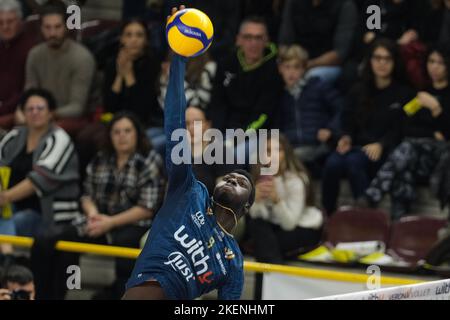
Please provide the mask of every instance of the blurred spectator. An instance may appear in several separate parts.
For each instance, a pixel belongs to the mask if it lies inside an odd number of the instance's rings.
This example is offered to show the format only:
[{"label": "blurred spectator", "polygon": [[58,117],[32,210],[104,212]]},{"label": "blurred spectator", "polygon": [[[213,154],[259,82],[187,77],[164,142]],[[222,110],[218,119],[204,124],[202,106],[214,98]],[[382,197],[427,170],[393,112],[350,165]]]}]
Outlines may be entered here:
[{"label": "blurred spectator", "polygon": [[294,152],[301,162],[311,164],[324,157],[331,152],[332,142],[337,137],[340,124],[340,117],[343,101],[338,91],[327,83],[316,77],[305,79],[305,74],[308,55],[304,49],[297,45],[281,48],[278,57],[278,63],[285,85],[285,91],[279,111],[280,122],[279,127],[294,148]]},{"label": "blurred spectator", "polygon": [[287,0],[284,9],[283,16],[280,28],[279,43],[283,45],[293,44],[298,43],[307,50],[310,56],[307,66],[308,71],[307,76],[317,76],[326,81],[334,82],[341,73],[341,66],[349,54],[355,37],[358,20],[358,16],[357,9],[352,0],[337,1],[331,0]]},{"label": "blurred spectator", "polygon": [[[46,42],[33,48],[28,57],[26,70],[26,89],[35,87],[47,89],[55,96],[58,106],[55,115],[58,124],[72,135],[76,134],[86,123],[87,104],[95,71],[95,62],[93,56],[86,48],[69,38],[66,23],[66,10],[64,5],[46,5],[41,12],[41,30]],[[17,114],[17,120],[23,122],[23,114]]]},{"label": "blurred spectator", "polygon": [[[428,0],[411,1],[399,0],[366,0],[361,8],[361,16],[364,21],[361,22],[363,44],[363,48],[369,45],[377,38],[388,38],[397,42],[400,47],[400,53],[404,62],[409,81],[418,90],[423,89],[426,85],[423,72],[426,52],[426,48],[419,34],[422,21],[430,9],[426,5]],[[381,29],[367,30],[365,19],[369,16],[365,12],[369,5],[376,5],[380,7],[381,11]]]},{"label": "blurred spectator", "polygon": [[[361,8],[361,18],[365,21],[361,24],[365,31],[363,35],[363,41],[365,44],[369,44],[377,38],[388,38],[395,41],[400,45],[406,45],[413,41],[417,40],[419,36],[417,30],[420,14],[417,3],[424,1],[389,0],[365,0]],[[367,8],[371,5],[377,5],[381,10],[381,29],[367,30],[365,20],[368,16],[366,12]]]},{"label": "blurred spectator", "polygon": [[253,167],[253,173],[256,183],[256,196],[254,205],[250,208],[249,230],[255,246],[255,256],[258,261],[273,263],[282,263],[287,254],[302,248],[309,248],[317,244],[320,239],[323,220],[322,213],[314,205],[313,187],[307,171],[295,156],[291,147],[283,135],[278,139],[271,138],[267,146],[267,154],[270,160],[279,162],[279,172],[274,176],[265,176],[260,174],[258,165]]},{"label": "blurred spectator", "polygon": [[241,15],[240,4],[240,0],[229,0],[225,1],[221,0],[165,0],[165,12],[164,17],[167,17],[170,13],[172,8],[181,5],[198,9],[206,13],[212,21],[214,28],[214,40],[209,50],[214,60],[220,62],[228,55],[233,47]]},{"label": "blurred spectator", "polygon": [[421,2],[423,7],[420,7],[420,21],[418,29],[419,35],[423,42],[429,46],[435,44],[443,44],[450,43],[450,0],[426,0]]},{"label": "blurred spectator", "polygon": [[323,171],[322,188],[322,204],[329,215],[335,212],[341,178],[348,177],[354,199],[361,197],[369,184],[370,178],[380,166],[391,149],[397,145],[401,137],[401,124],[402,107],[414,96],[414,92],[408,87],[402,84],[403,74],[396,44],[388,39],[378,39],[372,46],[365,62],[362,81],[353,87],[348,96],[348,100],[343,112],[342,125],[342,135],[339,141],[335,152],[328,157]]},{"label": "blurred spectator", "polygon": [[282,81],[277,69],[276,60],[277,51],[274,44],[269,43],[266,25],[264,21],[256,17],[249,17],[242,22],[237,39],[238,48],[223,64],[219,64],[214,84],[211,103],[209,110],[213,126],[221,130],[241,128],[245,130],[249,128],[257,129],[261,127],[268,127],[273,120],[275,109],[278,103],[282,88]]},{"label": "blurred spectator", "polygon": [[367,197],[373,205],[378,204],[385,193],[389,193],[391,200],[391,214],[393,219],[398,219],[409,211],[411,202],[416,198],[416,181],[422,179],[428,179],[437,163],[445,148],[445,142],[450,140],[450,88],[449,83],[450,55],[444,48],[435,47],[428,56],[427,65],[427,71],[432,84],[427,90],[418,93],[417,98],[422,108],[414,114],[406,117],[404,128],[404,140],[391,154],[383,165],[366,191]]},{"label": "blurred spectator", "polygon": [[281,23],[281,19],[285,2],[285,0],[245,0],[241,1],[242,11],[242,15],[244,18],[250,16],[260,16],[264,18],[267,23],[269,36],[273,42],[278,43],[278,38],[279,28]]},{"label": "blurred spectator", "polygon": [[[195,106],[199,108],[204,109],[208,106],[211,100],[211,94],[213,83],[216,73],[217,67],[217,63],[211,60],[207,51],[206,53],[188,60],[186,68],[185,89],[186,98],[188,106]],[[158,99],[160,104],[164,109],[164,99],[166,94],[168,82],[170,65],[170,61],[172,54],[168,54],[168,60],[162,63],[162,70],[160,78],[160,93]]]},{"label": "blurred spectator", "polygon": [[21,96],[25,82],[25,65],[29,50],[38,42],[33,32],[26,28],[22,19],[22,13],[20,3],[16,0],[0,0],[0,128],[10,130],[14,123],[14,113]]},{"label": "blurred spectator", "polygon": [[[0,300],[35,300],[35,289],[34,278],[32,272],[28,269],[22,266],[16,265],[9,267],[6,271],[4,276],[2,282],[0,282]],[[3,286],[1,285],[3,282]]]},{"label": "blurred spectator", "polygon": [[162,125],[162,111],[158,104],[157,97],[157,80],[160,70],[160,66],[158,61],[149,48],[148,43],[148,31],[144,22],[135,19],[124,23],[121,29],[120,36],[120,41],[121,47],[117,55],[107,66],[105,71],[104,88],[104,102],[106,111],[114,113],[119,111],[126,110],[132,112],[138,116],[148,130],[148,135],[154,148],[161,153],[164,148],[165,140]]},{"label": "blurred spectator", "polygon": [[[213,193],[216,183],[216,179],[230,172],[226,164],[218,164],[214,163],[212,164],[206,163],[204,156],[208,151],[207,149],[209,142],[204,140],[206,131],[211,128],[211,122],[207,117],[207,113],[202,109],[196,106],[189,106],[186,110],[186,125],[190,134],[191,150],[193,161],[192,167],[196,178],[206,186],[209,192]],[[195,133],[195,121],[201,126],[201,130]]]},{"label": "blurred spectator", "polygon": [[[13,204],[13,216],[9,219],[0,219],[0,234],[6,234],[32,237],[47,233],[53,225],[60,225],[67,224],[79,216],[78,205],[79,188],[78,183],[78,164],[73,144],[66,132],[53,124],[53,113],[56,108],[55,100],[49,92],[43,89],[31,89],[25,92],[20,105],[25,117],[25,124],[10,131],[3,139],[0,144],[0,166],[7,166],[11,168],[10,188],[5,191],[0,192],[0,207],[8,203]],[[12,252],[12,247],[3,244],[3,251]]]},{"label": "blurred spectator", "polygon": [[[162,160],[156,151],[151,150],[140,123],[132,114],[118,113],[110,123],[108,130],[108,141],[105,146],[105,150],[99,154],[88,166],[86,179],[84,183],[84,195],[82,199],[82,206],[88,220],[86,228],[87,236],[93,238],[106,237],[105,241],[110,245],[138,248],[141,238],[148,229],[154,215],[159,208],[163,199],[165,188],[165,180],[162,170]],[[118,299],[123,295],[125,284],[134,266],[134,260],[117,258],[116,263],[116,280],[113,286],[111,299]]]}]

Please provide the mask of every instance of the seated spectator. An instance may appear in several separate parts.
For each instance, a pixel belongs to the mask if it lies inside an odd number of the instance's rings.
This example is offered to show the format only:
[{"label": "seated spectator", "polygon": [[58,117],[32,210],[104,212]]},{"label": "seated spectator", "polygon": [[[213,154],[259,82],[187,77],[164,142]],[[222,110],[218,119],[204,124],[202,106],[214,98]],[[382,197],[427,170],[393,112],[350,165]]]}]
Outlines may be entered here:
[{"label": "seated spectator", "polygon": [[[101,241],[115,246],[132,247],[139,248],[140,240],[150,226],[152,219],[162,202],[165,189],[165,179],[162,172],[162,161],[157,152],[151,149],[139,122],[133,114],[117,113],[109,125],[108,132],[108,141],[105,146],[105,150],[99,153],[88,166],[86,178],[84,185],[84,194],[82,198],[82,206],[88,220],[86,228],[87,236],[93,239],[103,237]],[[111,296],[96,296],[100,298],[118,299],[123,295],[126,281],[130,275],[134,265],[134,260],[118,258],[115,265],[116,280],[113,286]]]},{"label": "seated spectator", "polygon": [[341,72],[341,65],[346,59],[351,50],[357,26],[358,20],[357,8],[351,0],[340,1],[328,0],[287,0],[285,5],[280,29],[279,40],[280,45],[299,44],[307,50],[310,56],[307,66],[307,76],[317,76],[326,81],[334,82],[339,76]]},{"label": "seated spectator", "polygon": [[336,151],[330,155],[326,161],[323,172],[322,187],[322,203],[328,214],[332,214],[336,208],[341,178],[348,177],[354,199],[361,197],[369,184],[370,178],[380,166],[385,158],[401,139],[401,125],[402,107],[414,96],[414,92],[408,87],[402,84],[402,78],[403,74],[396,44],[388,39],[379,39],[371,46],[364,68],[362,81],[353,87],[349,94],[343,113],[342,124],[342,133],[337,145]]},{"label": "seated spectator", "polygon": [[340,122],[340,114],[343,102],[338,91],[317,77],[307,79],[304,77],[308,55],[304,49],[297,45],[281,48],[278,57],[279,69],[285,84],[285,91],[279,111],[280,127],[294,149],[294,153],[303,163],[312,164],[321,159],[331,152],[333,138],[337,138]]},{"label": "seated spectator", "polygon": [[278,103],[282,88],[282,82],[276,66],[276,49],[274,44],[269,44],[267,29],[264,21],[255,17],[249,17],[242,21],[236,43],[238,48],[223,64],[219,65],[213,88],[212,98],[208,112],[210,112],[213,127],[225,132],[225,129],[242,129],[246,130],[249,128],[258,129],[262,127],[270,127],[270,123],[273,119],[276,107]]},{"label": "seated spectator", "polygon": [[0,97],[0,128],[7,130],[11,129],[14,124],[14,114],[22,94],[25,82],[25,67],[29,50],[38,42],[32,31],[26,28],[22,19],[22,13],[20,3],[16,0],[1,0],[0,3]]},{"label": "seated spectator", "polygon": [[236,42],[238,48],[233,54],[226,58],[224,63],[219,64],[217,73],[214,83],[211,102],[208,108],[209,116],[215,129],[219,129],[225,134],[226,148],[225,152],[231,152],[235,155],[234,160],[234,165],[228,164],[230,170],[237,169],[248,169],[248,163],[251,154],[256,151],[257,135],[252,134],[245,142],[235,144],[234,139],[235,130],[227,129],[240,129],[246,131],[273,127],[275,123],[276,110],[282,91],[282,81],[276,66],[276,46],[269,42],[266,24],[260,17],[248,17],[241,24]]},{"label": "seated spectator", "polygon": [[35,300],[35,288],[34,279],[33,275],[31,271],[25,267],[17,265],[13,265],[8,268],[5,273],[2,279],[0,279],[0,300]]},{"label": "seated spectator", "polygon": [[[27,60],[26,73],[26,88],[42,88],[51,92],[57,101],[58,108],[54,114],[58,124],[73,136],[86,124],[87,105],[95,71],[95,61],[92,55],[86,48],[69,38],[66,23],[66,9],[64,5],[50,4],[44,6],[41,12],[41,29],[45,42],[36,46],[31,50]],[[19,122],[23,121],[23,115],[19,112],[16,116]]]},{"label": "seated spectator", "polygon": [[450,138],[450,88],[449,84],[450,54],[443,48],[435,47],[428,56],[427,65],[427,71],[432,84],[428,89],[417,94],[417,98],[422,108],[414,114],[405,117],[404,126],[403,141],[390,155],[366,190],[366,194],[371,204],[376,205],[381,201],[384,194],[389,192],[391,199],[391,215],[393,219],[398,219],[409,211],[411,202],[416,198],[416,181],[420,178],[427,181],[445,148],[446,143]]},{"label": "seated spectator", "polygon": [[[203,158],[204,152],[209,143],[203,139],[205,131],[211,128],[211,123],[207,118],[203,109],[193,106],[191,106],[186,109],[186,125],[190,135],[191,150],[193,161],[192,167],[196,178],[206,186],[211,195],[212,195],[216,184],[216,180],[219,176],[217,170],[219,165],[211,164],[213,165],[206,164]],[[201,127],[201,129],[197,134],[194,130],[196,121]]]},{"label": "seated spectator", "polygon": [[275,176],[261,175],[259,171],[260,166],[254,166],[252,171],[256,184],[256,195],[255,202],[250,211],[249,227],[250,235],[254,242],[255,254],[257,261],[272,263],[282,263],[287,254],[302,248],[308,248],[318,244],[321,237],[321,230],[323,219],[321,211],[314,206],[313,186],[306,170],[294,155],[291,147],[285,137],[281,135],[279,140],[272,137],[267,146],[267,154],[270,160],[279,162],[279,171]]},{"label": "seated spectator", "polygon": [[120,41],[121,47],[116,57],[107,64],[105,72],[104,87],[104,99],[105,111],[113,113],[126,110],[134,113],[148,130],[148,135],[154,148],[162,153],[165,142],[162,125],[162,111],[158,104],[157,97],[157,79],[159,72],[159,62],[149,48],[149,34],[145,23],[139,20],[131,20],[124,23],[121,29],[120,36]]},{"label": "seated spectator", "polygon": [[24,93],[20,106],[25,118],[25,125],[13,129],[4,137],[0,144],[0,166],[7,166],[11,168],[11,175],[8,189],[0,192],[0,208],[6,204],[13,204],[13,216],[9,219],[0,219],[0,234],[6,234],[32,237],[46,230],[50,225],[68,223],[79,215],[77,199],[79,195],[78,178],[78,163],[73,144],[65,131],[55,125],[53,121],[53,114],[57,107],[54,98],[48,91],[41,89],[30,89]]},{"label": "seated spectator", "polygon": [[[419,32],[421,22],[428,8],[423,8],[426,1],[412,1],[380,0],[376,1],[370,0],[364,0],[361,9],[361,17],[363,21],[361,21],[363,49],[371,44],[375,40],[381,38],[388,38],[396,42],[399,46],[401,55],[404,62],[409,81],[413,84],[416,89],[421,89],[426,85],[423,73],[423,63],[425,59],[426,49],[423,43],[423,39],[420,39]],[[370,5],[376,5],[381,9],[380,13],[381,29],[367,30],[365,19],[369,18],[365,11]]]},{"label": "seated spectator", "polygon": [[[207,51],[206,53],[188,60],[186,68],[185,87],[185,91],[187,103],[190,106],[195,106],[204,110],[210,104],[211,98],[211,93],[213,85],[213,81],[215,77],[217,68],[217,63],[211,60]],[[160,93],[158,99],[161,107],[164,108],[164,102],[169,78],[170,60],[173,54],[169,54],[167,60],[162,63],[162,71],[160,77],[160,81],[159,85],[160,89]]]},{"label": "seated spectator", "polygon": [[[37,299],[63,299],[67,288],[65,283],[67,266],[78,263],[73,254],[62,252],[56,252],[54,246],[63,231],[71,226],[72,221],[80,216],[78,203],[79,191],[79,185],[78,162],[73,143],[67,133],[53,123],[53,114],[57,107],[53,96],[47,91],[43,89],[30,89],[24,93],[20,107],[25,117],[25,125],[13,129],[5,136],[0,144],[0,166],[9,166],[11,170],[10,188],[0,193],[0,207],[9,203],[13,204],[13,214],[11,219],[0,219],[0,233],[5,234],[34,237],[34,243],[31,252],[31,268],[35,277]],[[4,244],[2,250],[7,254],[12,252],[12,247]]]}]

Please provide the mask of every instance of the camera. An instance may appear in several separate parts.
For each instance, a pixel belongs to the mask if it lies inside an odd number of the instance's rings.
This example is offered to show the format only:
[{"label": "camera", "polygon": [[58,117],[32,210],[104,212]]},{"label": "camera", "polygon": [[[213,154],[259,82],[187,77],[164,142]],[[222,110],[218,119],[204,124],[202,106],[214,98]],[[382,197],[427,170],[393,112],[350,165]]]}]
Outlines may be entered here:
[{"label": "camera", "polygon": [[12,290],[10,297],[11,295],[11,300],[30,300],[30,292],[29,292],[25,290],[14,290],[13,292]]}]

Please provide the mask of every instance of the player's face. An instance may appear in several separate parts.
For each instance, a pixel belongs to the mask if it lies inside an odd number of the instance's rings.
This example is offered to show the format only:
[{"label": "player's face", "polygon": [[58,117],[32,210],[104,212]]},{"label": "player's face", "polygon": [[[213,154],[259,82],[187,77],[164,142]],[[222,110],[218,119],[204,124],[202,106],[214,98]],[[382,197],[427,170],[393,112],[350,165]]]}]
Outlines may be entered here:
[{"label": "player's face", "polygon": [[41,30],[44,37],[49,47],[56,49],[61,47],[64,42],[66,36],[66,32],[67,32],[65,23],[64,19],[61,15],[57,14],[51,14],[43,17],[42,19]]},{"label": "player's face", "polygon": [[248,178],[243,175],[236,173],[229,173],[223,177],[221,181],[216,185],[213,196],[216,201],[225,206],[229,207],[235,211],[236,213],[241,211],[248,201],[251,191],[252,186]]},{"label": "player's face", "polygon": [[137,132],[133,124],[130,120],[126,118],[122,118],[116,122],[113,126],[111,130],[111,140],[116,153],[121,154],[130,154],[136,151],[137,145]]},{"label": "player's face", "polygon": [[10,11],[1,11],[0,14],[0,40],[7,41],[9,41],[16,37],[20,30],[21,22],[16,12]]}]

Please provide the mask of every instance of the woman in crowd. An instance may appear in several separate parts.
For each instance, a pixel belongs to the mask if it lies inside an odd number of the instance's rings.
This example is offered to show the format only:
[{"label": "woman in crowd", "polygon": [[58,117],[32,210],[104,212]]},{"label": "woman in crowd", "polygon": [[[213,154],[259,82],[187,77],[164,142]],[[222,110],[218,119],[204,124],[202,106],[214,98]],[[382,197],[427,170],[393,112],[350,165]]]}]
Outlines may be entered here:
[{"label": "woman in crowd", "polygon": [[302,248],[309,248],[320,242],[323,219],[321,211],[314,206],[313,185],[306,170],[294,154],[292,148],[284,136],[280,135],[279,140],[272,136],[267,145],[267,155],[272,163],[279,162],[279,170],[275,176],[261,175],[259,164],[253,167],[252,173],[256,182],[256,195],[255,202],[250,210],[249,229],[250,235],[254,242],[256,260],[271,263],[282,263],[288,254]]},{"label": "woman in crowd", "polygon": [[402,107],[414,96],[414,92],[402,83],[403,74],[396,44],[389,39],[379,39],[374,42],[366,59],[363,74],[362,81],[353,87],[348,96],[342,119],[342,133],[335,152],[331,154],[327,160],[323,171],[322,188],[322,203],[328,214],[332,214],[336,209],[340,183],[341,178],[348,177],[354,199],[362,197],[370,182],[370,178],[380,166],[388,153],[401,140],[401,125]]},{"label": "woman in crowd", "polygon": [[[161,158],[155,150],[151,149],[141,125],[135,116],[129,113],[117,113],[109,125],[108,132],[108,140],[103,151],[98,154],[87,167],[86,179],[84,183],[84,194],[82,198],[82,208],[87,217],[86,235],[91,238],[103,238],[98,240],[115,246],[132,247],[139,247],[140,240],[151,224],[151,220],[161,204],[165,190],[165,179],[163,175]],[[125,283],[133,269],[134,261],[129,259],[116,259],[116,281],[113,286],[112,296],[107,297],[117,299],[121,297],[125,288]]]},{"label": "woman in crowd", "polygon": [[157,151],[162,151],[164,148],[165,140],[162,127],[162,111],[158,104],[157,97],[157,81],[160,70],[160,65],[158,60],[152,53],[149,48],[149,32],[145,23],[137,19],[133,19],[124,23],[121,29],[120,36],[120,48],[117,55],[107,66],[105,71],[104,90],[104,97],[105,111],[113,113],[124,110],[132,112],[140,118],[147,131],[148,135],[152,144]]},{"label": "woman in crowd", "polygon": [[389,193],[391,197],[391,213],[393,219],[397,219],[408,212],[411,203],[415,197],[416,180],[428,179],[445,148],[445,142],[450,139],[450,91],[448,70],[450,70],[450,56],[447,48],[441,46],[431,49],[428,55],[426,66],[428,78],[432,81],[428,89],[417,94],[417,98],[421,108],[415,113],[411,112],[404,120],[403,141],[393,152],[378,172],[366,192],[370,205],[376,205],[381,201],[384,194]]},{"label": "woman in crowd", "polygon": [[[53,124],[53,112],[56,108],[56,101],[48,91],[41,89],[30,89],[24,93],[20,106],[25,116],[25,125],[13,129],[4,137],[0,144],[0,166],[10,167],[11,173],[8,189],[0,192],[0,208],[12,203],[13,215],[8,219],[0,219],[0,234],[5,234],[34,237],[35,241],[31,253],[31,266],[36,278],[36,294],[38,299],[63,299],[66,289],[66,275],[65,271],[69,265],[74,264],[74,255],[54,250],[54,244],[60,233],[70,227],[73,220],[80,216],[78,203],[79,195],[79,183],[78,162],[73,143],[67,133]],[[47,250],[42,250],[43,246],[41,239],[55,239],[48,245]],[[3,250],[11,254],[12,247],[4,245]],[[42,270],[47,276],[43,276]]]}]

